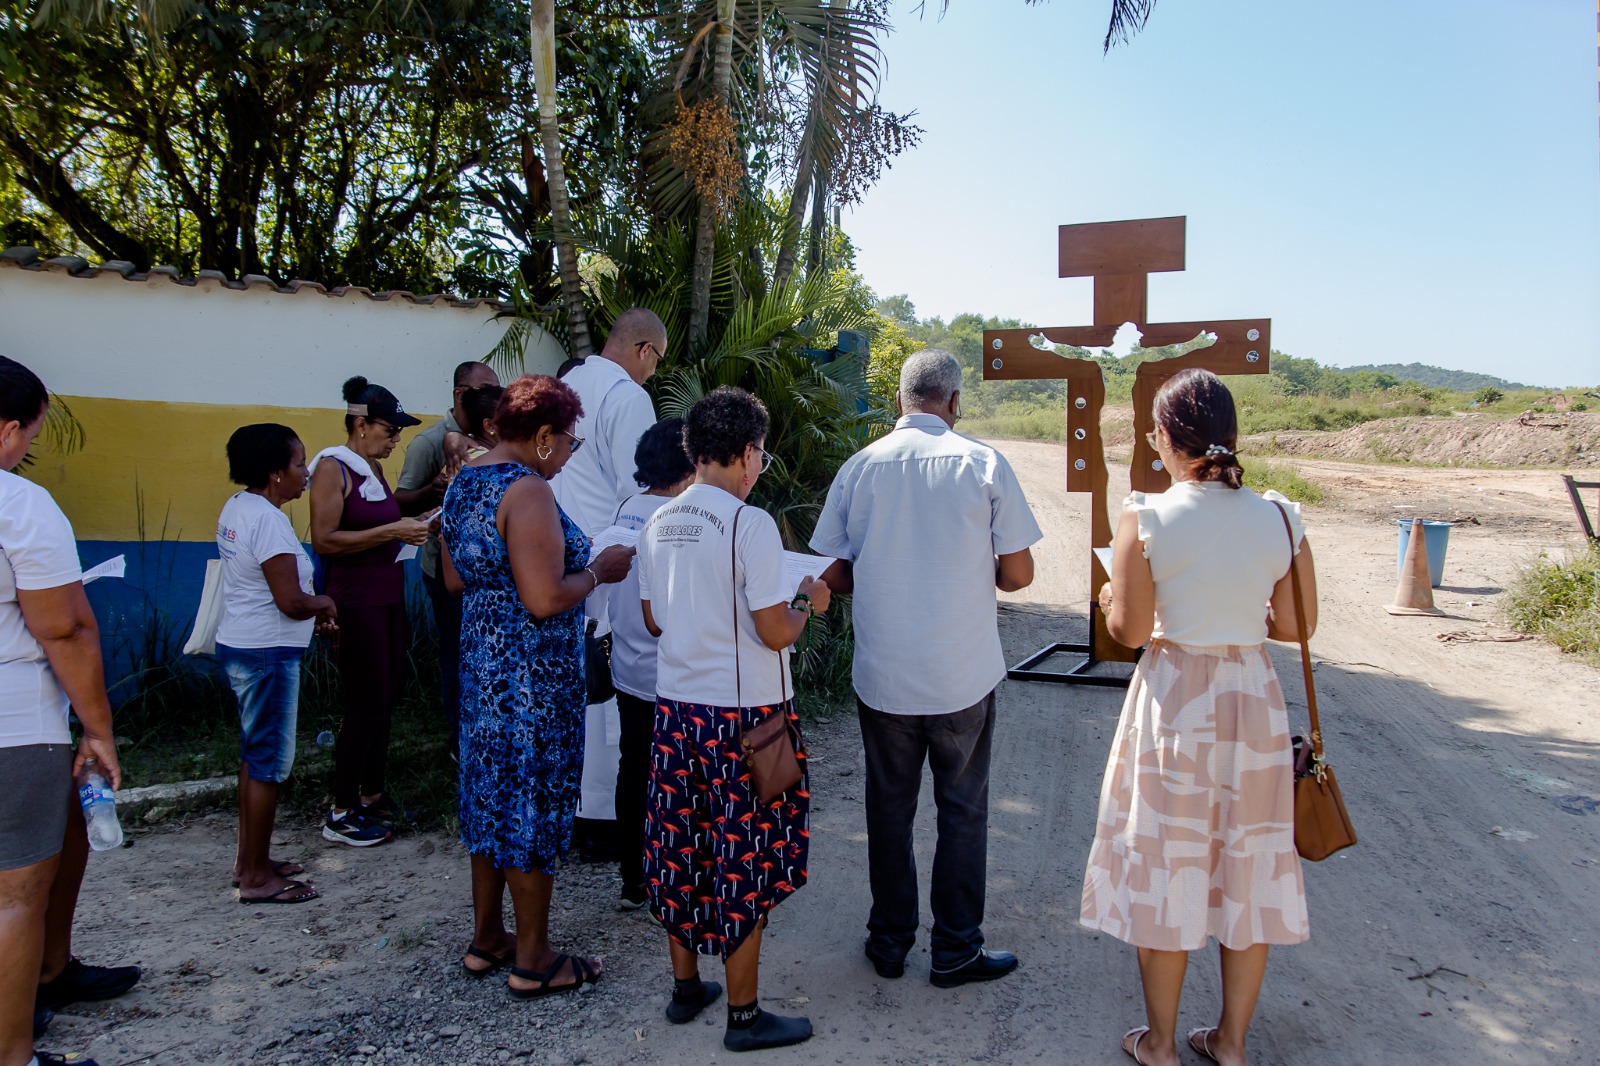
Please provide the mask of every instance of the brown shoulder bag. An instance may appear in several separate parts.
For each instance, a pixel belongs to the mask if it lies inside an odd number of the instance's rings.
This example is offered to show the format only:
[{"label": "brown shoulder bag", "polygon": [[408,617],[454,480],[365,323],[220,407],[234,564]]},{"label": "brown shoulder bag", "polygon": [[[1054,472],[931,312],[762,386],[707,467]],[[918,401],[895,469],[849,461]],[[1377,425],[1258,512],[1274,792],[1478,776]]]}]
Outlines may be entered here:
[{"label": "brown shoulder bag", "polygon": [[794,734],[787,712],[788,695],[786,673],[783,668],[782,651],[777,653],[783,697],[779,709],[748,730],[744,729],[737,607],[737,581],[736,562],[738,521],[744,505],[735,513],[730,548],[730,586],[732,590],[736,680],[736,700],[739,713],[740,742],[746,767],[750,775],[751,790],[763,807],[768,806],[785,792],[801,783],[803,773],[797,754]]},{"label": "brown shoulder bag", "polygon": [[1325,758],[1317,707],[1302,591],[1295,561],[1295,546],[1292,527],[1283,505],[1275,504],[1280,511],[1290,543],[1290,571],[1310,725],[1310,738],[1293,736],[1294,797],[1294,842],[1299,855],[1309,861],[1319,861],[1358,842],[1332,769]]}]

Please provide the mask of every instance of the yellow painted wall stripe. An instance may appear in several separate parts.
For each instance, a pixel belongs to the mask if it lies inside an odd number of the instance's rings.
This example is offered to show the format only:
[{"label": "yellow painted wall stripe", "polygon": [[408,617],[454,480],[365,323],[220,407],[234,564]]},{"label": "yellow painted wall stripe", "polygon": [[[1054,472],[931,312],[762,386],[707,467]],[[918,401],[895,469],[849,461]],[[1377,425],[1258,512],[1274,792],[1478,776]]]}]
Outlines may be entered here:
[{"label": "yellow painted wall stripe", "polygon": [[[140,539],[141,515],[145,540],[212,541],[217,517],[225,500],[239,488],[227,480],[226,441],[239,426],[262,422],[284,423],[299,432],[309,454],[346,441],[341,410],[153,402],[70,396],[64,398],[85,429],[85,447],[67,456],[36,451],[36,462],[24,475],[49,490],[72,522],[77,536],[84,540],[132,541]],[[397,483],[407,443],[436,419],[424,417],[422,425],[406,431],[397,449],[381,466],[391,486]],[[309,520],[305,497],[286,508],[296,530],[306,538]]]}]

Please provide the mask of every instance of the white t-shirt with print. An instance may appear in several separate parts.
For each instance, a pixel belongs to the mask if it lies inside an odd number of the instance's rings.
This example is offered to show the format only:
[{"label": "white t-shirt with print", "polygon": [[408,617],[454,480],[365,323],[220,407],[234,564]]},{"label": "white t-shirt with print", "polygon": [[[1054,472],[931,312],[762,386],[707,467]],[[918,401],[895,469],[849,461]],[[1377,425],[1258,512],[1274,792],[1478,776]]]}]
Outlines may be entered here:
[{"label": "white t-shirt with print", "polygon": [[69,743],[68,713],[69,701],[48,663],[43,647],[27,629],[18,600],[17,590],[36,591],[55,588],[81,580],[82,574],[71,524],[45,489],[7,471],[0,471],[0,747]]},{"label": "white t-shirt with print", "polygon": [[[710,485],[694,485],[655,511],[640,537],[635,565],[641,599],[650,602],[653,617],[663,634],[658,647],[656,693],[668,699],[723,707],[772,705],[793,693],[787,652],[774,652],[759,640],[752,612],[790,601],[795,591],[785,579],[782,541],[772,516]],[[735,668],[736,622],[738,663]]]},{"label": "white t-shirt with print", "polygon": [[297,621],[283,614],[275,604],[261,564],[279,555],[291,554],[296,561],[300,590],[309,595],[313,590],[313,567],[286,514],[258,494],[241,490],[226,502],[217,523],[216,538],[222,569],[224,607],[216,638],[217,643],[239,649],[306,647],[311,639],[316,619]]},{"label": "white t-shirt with print", "polygon": [[[623,581],[609,587],[609,620],[613,635],[612,660],[613,683],[618,690],[644,700],[655,700],[656,693],[658,639],[651,635],[645,625],[640,603],[638,566],[632,566]],[[673,502],[672,498],[638,492],[624,501],[617,511],[614,524],[628,529],[642,530],[657,510]]]}]

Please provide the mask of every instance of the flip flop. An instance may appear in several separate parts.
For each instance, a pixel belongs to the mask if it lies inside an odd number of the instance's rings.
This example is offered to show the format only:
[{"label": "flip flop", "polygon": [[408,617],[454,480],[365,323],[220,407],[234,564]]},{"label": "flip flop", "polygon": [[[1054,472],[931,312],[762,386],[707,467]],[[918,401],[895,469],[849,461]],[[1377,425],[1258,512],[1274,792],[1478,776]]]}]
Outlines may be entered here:
[{"label": "flip flop", "polygon": [[[271,869],[278,876],[287,878],[306,873],[305,868],[300,864],[291,860],[282,860],[272,864]],[[236,889],[240,887],[240,881],[234,878],[230,884]]]},{"label": "flip flop", "polygon": [[[282,905],[302,903],[320,898],[315,888],[311,885],[296,881],[290,881],[286,886],[269,896],[250,898],[240,896],[239,901],[240,905],[252,905],[269,904]],[[286,894],[298,890],[305,890],[305,894],[285,898]]]},{"label": "flip flop", "polygon": [[490,965],[482,969],[473,969],[462,962],[462,969],[469,976],[475,978],[481,978],[513,962],[515,958],[515,948],[510,949],[502,955],[496,955],[470,944],[465,953],[469,956],[489,963]]},{"label": "flip flop", "polygon": [[1211,1037],[1219,1031],[1214,1027],[1192,1029],[1187,1035],[1188,1043],[1192,1050],[1209,1060],[1215,1062],[1219,1061],[1216,1056],[1210,1049],[1209,1045]]},{"label": "flip flop", "polygon": [[[1139,1041],[1150,1032],[1148,1027],[1140,1027],[1131,1030],[1124,1034],[1120,1045],[1126,1054],[1133,1058],[1137,1066],[1146,1066],[1138,1053]],[[1128,1042],[1130,1037],[1134,1038],[1130,1049]]]},{"label": "flip flop", "polygon": [[[513,965],[508,968],[511,975],[527,980],[540,982],[540,987],[535,989],[520,989],[507,984],[508,991],[513,999],[528,1000],[549,995],[573,992],[585,984],[597,982],[602,974],[592,969],[586,960],[564,954],[559,954],[551,966],[541,973],[522,969]],[[550,982],[562,967],[569,963],[575,980],[571,983],[552,986]]]}]

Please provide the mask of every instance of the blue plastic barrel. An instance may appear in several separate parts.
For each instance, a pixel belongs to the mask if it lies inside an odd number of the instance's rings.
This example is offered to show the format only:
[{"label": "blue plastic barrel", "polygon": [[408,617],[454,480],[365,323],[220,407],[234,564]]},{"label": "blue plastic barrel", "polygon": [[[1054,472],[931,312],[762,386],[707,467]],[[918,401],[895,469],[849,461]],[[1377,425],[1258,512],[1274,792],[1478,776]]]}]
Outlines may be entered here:
[{"label": "blue plastic barrel", "polygon": [[[1424,542],[1428,558],[1431,587],[1440,587],[1443,582],[1445,560],[1450,529],[1454,524],[1446,521],[1424,520]],[[1398,519],[1397,578],[1404,570],[1404,563],[1413,524],[1413,519]]]}]

